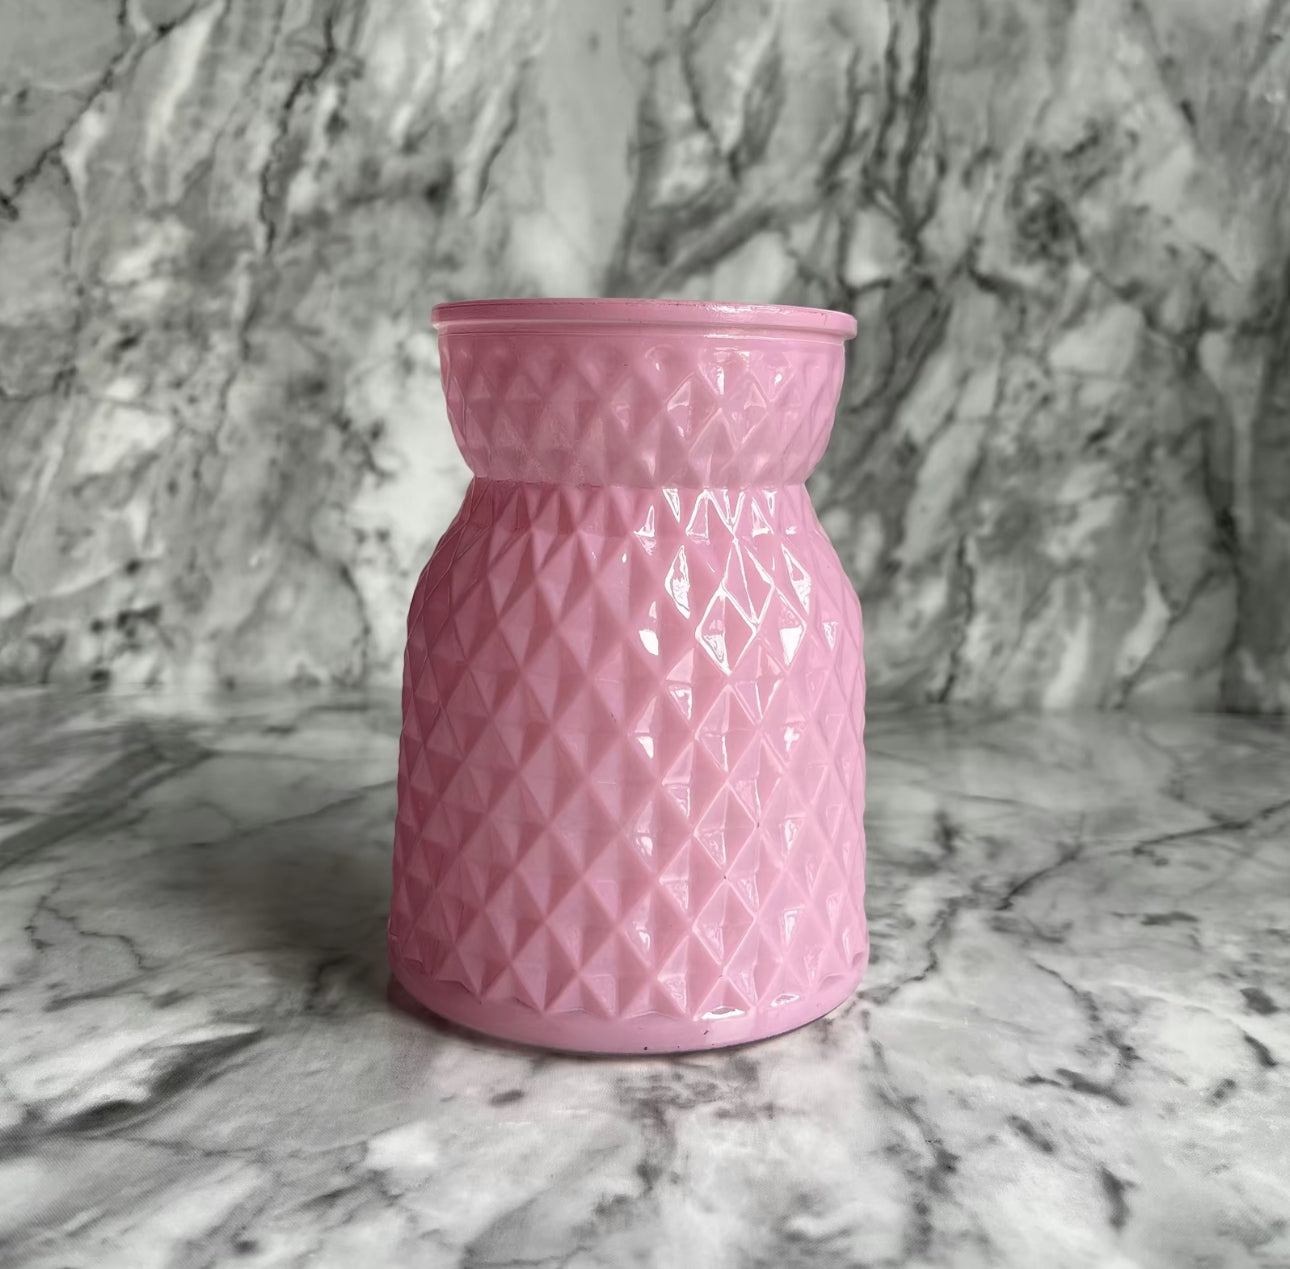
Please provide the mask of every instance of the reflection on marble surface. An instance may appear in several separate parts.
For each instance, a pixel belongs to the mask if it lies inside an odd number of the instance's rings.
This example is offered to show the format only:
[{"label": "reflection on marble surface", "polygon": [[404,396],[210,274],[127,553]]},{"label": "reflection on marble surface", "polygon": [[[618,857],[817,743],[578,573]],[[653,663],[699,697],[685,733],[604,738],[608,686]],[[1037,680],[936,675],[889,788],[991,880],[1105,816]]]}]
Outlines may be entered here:
[{"label": "reflection on marble surface", "polygon": [[427,317],[432,301],[469,295],[639,293],[816,303],[850,309],[861,322],[838,428],[812,493],[867,605],[872,686],[912,699],[1107,705],[1130,701],[1272,709],[1290,704],[1289,360],[1290,14],[1281,0],[1085,0],[1080,4],[914,0],[650,0],[624,7],[585,0],[48,0],[0,2],[0,678],[200,685],[257,678],[350,684],[395,678],[412,581],[458,503],[466,476],[446,429]]},{"label": "reflection on marble surface", "polygon": [[869,891],[875,955],[866,989],[826,1021],[763,1045],[676,1060],[575,1060],[492,1046],[390,1006],[383,960],[398,712],[393,704],[250,705],[190,720],[35,693],[0,697],[0,1261],[36,1269],[162,1264],[515,1266],[742,1265],[1266,1267],[1290,1262],[1287,1136],[1290,1106],[1290,734],[1271,725],[1221,718],[971,719],[946,713],[878,714],[870,725]]}]

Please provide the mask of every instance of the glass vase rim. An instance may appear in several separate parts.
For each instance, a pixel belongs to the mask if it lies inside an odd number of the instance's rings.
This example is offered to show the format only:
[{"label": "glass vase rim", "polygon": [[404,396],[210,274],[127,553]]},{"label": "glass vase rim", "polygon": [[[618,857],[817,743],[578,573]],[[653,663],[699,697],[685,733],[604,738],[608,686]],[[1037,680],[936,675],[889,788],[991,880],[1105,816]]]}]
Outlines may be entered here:
[{"label": "glass vase rim", "polygon": [[778,335],[825,336],[846,341],[856,336],[857,322],[851,314],[833,309],[777,304],[756,304],[706,300],[617,298],[501,298],[450,301],[436,305],[431,312],[431,323],[439,333],[590,327],[686,328],[696,333],[773,333]]}]

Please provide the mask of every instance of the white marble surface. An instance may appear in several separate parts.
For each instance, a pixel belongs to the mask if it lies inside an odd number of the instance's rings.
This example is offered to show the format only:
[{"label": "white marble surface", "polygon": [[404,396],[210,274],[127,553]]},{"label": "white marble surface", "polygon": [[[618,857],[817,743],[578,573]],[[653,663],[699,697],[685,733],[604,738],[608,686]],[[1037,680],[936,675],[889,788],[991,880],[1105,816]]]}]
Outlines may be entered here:
[{"label": "white marble surface", "polygon": [[558,1267],[627,1266],[999,1266],[1275,1269],[1290,1254],[1290,734],[1278,725],[1216,717],[1015,719],[930,712],[878,713],[870,722],[870,899],[875,959],[866,988],[827,1021],[760,1046],[682,1059],[581,1061],[492,1046],[391,1006],[383,963],[397,713],[393,702],[241,703],[182,719],[159,703],[30,693],[0,695],[0,1263],[34,1269],[226,1265]]},{"label": "white marble surface", "polygon": [[1290,707],[1290,272],[1290,11],[1282,0],[201,0],[0,0],[0,681],[188,685],[295,681],[352,686],[396,679],[411,584],[459,502],[466,475],[446,428],[428,314],[437,299],[509,294],[660,294],[832,305],[855,313],[859,327],[835,435],[812,492],[866,605],[871,685],[903,699],[997,704]]}]

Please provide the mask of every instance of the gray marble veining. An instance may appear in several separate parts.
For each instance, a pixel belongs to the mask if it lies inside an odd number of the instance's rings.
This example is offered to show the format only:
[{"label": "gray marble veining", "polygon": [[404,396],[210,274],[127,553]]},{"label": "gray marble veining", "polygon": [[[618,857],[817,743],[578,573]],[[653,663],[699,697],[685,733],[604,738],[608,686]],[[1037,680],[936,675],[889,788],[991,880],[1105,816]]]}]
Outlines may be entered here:
[{"label": "gray marble veining", "polygon": [[878,713],[870,723],[869,894],[875,957],[865,989],[826,1021],[762,1045],[682,1059],[581,1061],[491,1045],[397,1008],[386,999],[383,926],[388,887],[397,710],[392,702],[245,703],[180,717],[148,698],[134,703],[33,692],[0,696],[0,1262],[37,1269],[202,1265],[657,1266],[1109,1266],[1137,1269],[1275,1268],[1290,1261],[1290,787],[1290,736],[1282,726],[1219,717],[1021,719],[938,712]]},{"label": "gray marble veining", "polygon": [[0,679],[204,686],[257,679],[353,685],[397,676],[406,604],[416,572],[455,509],[466,477],[444,418],[427,315],[434,300],[472,295],[640,293],[813,303],[849,308],[861,323],[834,441],[812,492],[866,604],[873,688],[908,699],[1054,705],[1166,704],[1276,710],[1290,702],[1290,440],[1286,346],[1290,331],[1290,9],[1283,0],[811,0],[652,0],[621,6],[590,0],[0,0]]}]

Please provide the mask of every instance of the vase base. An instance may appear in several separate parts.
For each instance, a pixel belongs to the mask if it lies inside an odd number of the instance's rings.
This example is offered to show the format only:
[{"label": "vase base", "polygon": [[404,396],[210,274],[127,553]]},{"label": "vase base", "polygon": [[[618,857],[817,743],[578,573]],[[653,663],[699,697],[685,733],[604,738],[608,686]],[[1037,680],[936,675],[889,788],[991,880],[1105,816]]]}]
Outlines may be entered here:
[{"label": "vase base", "polygon": [[610,1020],[578,1010],[544,1015],[517,1001],[482,1002],[458,984],[428,980],[413,967],[392,958],[391,967],[396,983],[419,1004],[438,1017],[483,1035],[514,1043],[570,1053],[631,1055],[702,1051],[757,1041],[798,1029],[827,1015],[849,999],[863,979],[863,963],[850,975],[836,975],[824,981],[812,995],[770,1008],[712,1018],[682,1019],[655,1013]]}]

